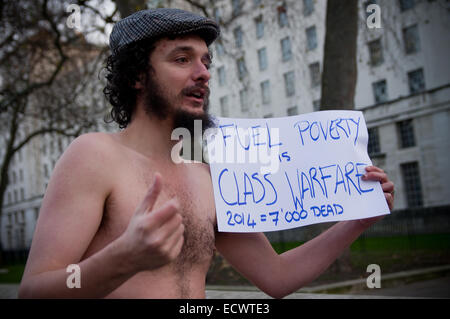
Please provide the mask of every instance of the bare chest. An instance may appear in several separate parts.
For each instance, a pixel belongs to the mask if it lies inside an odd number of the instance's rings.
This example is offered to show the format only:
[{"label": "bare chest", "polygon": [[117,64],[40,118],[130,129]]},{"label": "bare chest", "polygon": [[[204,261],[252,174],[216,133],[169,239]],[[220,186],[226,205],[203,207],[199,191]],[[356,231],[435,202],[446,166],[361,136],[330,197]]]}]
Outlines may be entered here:
[{"label": "bare chest", "polygon": [[155,172],[161,173],[163,180],[163,188],[154,206],[155,210],[172,198],[177,198],[180,204],[183,221],[185,227],[184,240],[182,251],[173,265],[178,273],[189,270],[196,264],[204,264],[206,268],[213,255],[215,247],[215,210],[212,189],[209,175],[202,171],[191,167],[184,169],[168,169],[155,163],[143,163],[137,159],[126,164],[127,169],[121,171],[112,192],[106,201],[102,222],[98,232],[98,241],[106,244],[118,237],[125,231],[132,216],[152,184]]}]

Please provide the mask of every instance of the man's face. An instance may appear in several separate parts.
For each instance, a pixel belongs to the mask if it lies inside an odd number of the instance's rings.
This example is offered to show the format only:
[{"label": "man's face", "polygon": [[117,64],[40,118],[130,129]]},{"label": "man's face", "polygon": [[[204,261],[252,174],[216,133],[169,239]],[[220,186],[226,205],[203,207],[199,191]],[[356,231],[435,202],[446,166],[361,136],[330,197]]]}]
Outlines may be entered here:
[{"label": "man's face", "polygon": [[193,128],[193,120],[199,119],[203,120],[203,129],[212,126],[211,120],[208,114],[209,94],[208,82],[210,78],[209,67],[211,61],[209,52],[204,40],[197,36],[188,36],[172,40],[164,39],[158,41],[153,52],[150,57],[150,70],[144,90],[147,113],[155,115],[162,119],[173,116],[174,128],[179,127]]}]

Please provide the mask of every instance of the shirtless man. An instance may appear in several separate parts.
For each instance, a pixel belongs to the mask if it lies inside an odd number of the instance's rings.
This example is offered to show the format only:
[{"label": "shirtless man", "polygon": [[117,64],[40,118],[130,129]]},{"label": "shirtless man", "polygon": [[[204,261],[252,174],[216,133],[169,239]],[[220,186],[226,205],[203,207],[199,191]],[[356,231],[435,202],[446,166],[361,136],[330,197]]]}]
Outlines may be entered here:
[{"label": "shirtless man", "polygon": [[[309,242],[280,255],[275,252],[263,233],[217,233],[214,201],[209,167],[204,164],[175,164],[170,157],[175,142],[170,139],[172,130],[181,122],[189,123],[194,118],[202,118],[207,125],[207,108],[210,55],[207,47],[219,34],[218,26],[212,21],[193,14],[171,9],[159,9],[142,11],[116,24],[111,36],[112,57],[140,51],[120,64],[120,58],[110,58],[107,92],[113,107],[113,117],[124,129],[117,133],[91,133],[80,136],[70,145],[56,165],[44,197],[19,295],[23,298],[99,298],[205,298],[205,279],[215,248],[219,251],[238,271],[271,297],[282,297],[295,291],[321,274],[362,232],[379,218],[340,222]],[[393,204],[393,185],[380,168],[368,167],[365,179],[380,181],[390,208]],[[81,271],[81,287],[69,289],[66,283],[68,275],[66,269],[69,264],[77,264]],[[114,94],[129,86],[127,99]],[[125,73],[128,67],[138,72],[130,76]],[[149,63],[139,64],[143,53]],[[114,76],[128,77],[128,81]]]}]

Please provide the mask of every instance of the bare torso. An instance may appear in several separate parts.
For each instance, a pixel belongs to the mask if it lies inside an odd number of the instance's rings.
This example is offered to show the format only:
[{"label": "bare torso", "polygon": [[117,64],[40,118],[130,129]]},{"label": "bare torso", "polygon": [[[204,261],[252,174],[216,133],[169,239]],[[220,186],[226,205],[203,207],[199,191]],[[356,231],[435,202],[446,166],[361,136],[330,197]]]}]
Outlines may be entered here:
[{"label": "bare torso", "polygon": [[109,143],[113,153],[117,152],[121,156],[114,156],[106,166],[114,176],[114,184],[111,192],[105,200],[103,215],[101,223],[82,259],[86,258],[98,251],[117,238],[124,232],[136,208],[143,198],[152,182],[155,171],[163,175],[163,189],[154,207],[157,208],[173,197],[178,197],[185,227],[184,238],[184,244],[181,252],[174,262],[152,271],[139,272],[109,295],[108,298],[205,298],[205,279],[215,248],[215,211],[211,181],[208,168],[203,164],[183,164],[175,165],[171,162],[148,158],[122,144],[116,134],[100,134]]}]

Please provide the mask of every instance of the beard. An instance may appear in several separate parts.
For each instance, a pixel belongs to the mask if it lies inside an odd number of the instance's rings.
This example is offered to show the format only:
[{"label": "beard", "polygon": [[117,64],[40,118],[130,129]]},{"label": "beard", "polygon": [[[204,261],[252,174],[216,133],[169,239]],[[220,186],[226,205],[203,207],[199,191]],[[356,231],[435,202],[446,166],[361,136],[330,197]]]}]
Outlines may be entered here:
[{"label": "beard", "polygon": [[[195,120],[201,120],[202,136],[206,129],[216,126],[215,125],[214,120],[208,112],[209,106],[209,89],[207,86],[200,84],[185,88],[176,96],[171,97],[155,80],[151,70],[147,78],[145,89],[145,111],[148,116],[155,116],[161,120],[167,120],[171,115],[173,124],[172,130],[179,127],[188,129],[193,139],[194,135],[194,126]],[[181,108],[181,101],[193,90],[200,88],[206,91],[204,98],[202,107],[203,111],[198,113],[185,110]],[[180,103],[180,105],[175,104]]]}]

